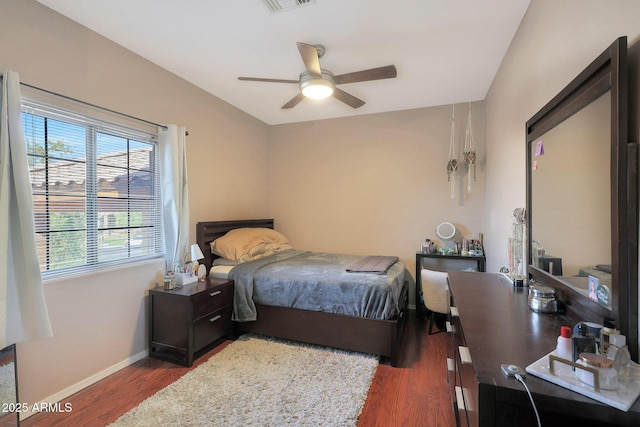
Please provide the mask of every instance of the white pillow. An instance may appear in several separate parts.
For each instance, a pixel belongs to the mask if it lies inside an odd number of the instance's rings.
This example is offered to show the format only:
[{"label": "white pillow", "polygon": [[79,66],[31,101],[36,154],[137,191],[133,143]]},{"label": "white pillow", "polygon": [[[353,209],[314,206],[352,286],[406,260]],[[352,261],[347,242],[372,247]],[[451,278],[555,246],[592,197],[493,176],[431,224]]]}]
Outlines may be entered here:
[{"label": "white pillow", "polygon": [[225,266],[234,266],[238,264],[238,262],[236,261],[220,257],[219,258],[215,258],[212,263],[212,266],[218,266],[216,265]]}]

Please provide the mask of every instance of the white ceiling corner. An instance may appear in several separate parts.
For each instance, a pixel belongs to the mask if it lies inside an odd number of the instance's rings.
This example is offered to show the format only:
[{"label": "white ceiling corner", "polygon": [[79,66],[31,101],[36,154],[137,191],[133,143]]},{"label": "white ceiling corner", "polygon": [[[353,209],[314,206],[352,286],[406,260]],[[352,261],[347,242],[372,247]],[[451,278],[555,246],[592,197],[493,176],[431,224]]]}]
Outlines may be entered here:
[{"label": "white ceiling corner", "polygon": [[[188,0],[179,2],[171,0],[37,0],[42,4],[81,24],[179,76],[268,124],[279,124],[443,105],[484,99],[503,58],[531,0],[406,0],[399,2],[384,0],[319,0],[281,12],[270,12],[262,0],[236,0],[230,1]],[[298,85],[290,84],[238,81],[237,76],[297,79],[304,67],[296,46],[297,41],[326,46],[326,52],[321,61],[322,67],[338,74],[395,64],[398,78],[340,85],[341,89],[367,102],[360,109],[353,109],[333,98],[318,101],[304,100],[293,109],[283,111],[281,107],[298,93]],[[296,0],[279,0],[282,4]]]}]

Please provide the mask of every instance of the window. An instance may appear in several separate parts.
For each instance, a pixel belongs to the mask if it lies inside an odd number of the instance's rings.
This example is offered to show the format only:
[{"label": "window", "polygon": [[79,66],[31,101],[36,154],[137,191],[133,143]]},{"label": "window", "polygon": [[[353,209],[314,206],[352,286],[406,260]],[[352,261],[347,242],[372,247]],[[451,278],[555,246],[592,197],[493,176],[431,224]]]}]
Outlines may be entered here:
[{"label": "window", "polygon": [[95,270],[162,255],[162,217],[159,186],[157,138],[156,134],[81,114],[23,100],[22,120],[24,129],[33,194],[37,252],[43,279]]}]

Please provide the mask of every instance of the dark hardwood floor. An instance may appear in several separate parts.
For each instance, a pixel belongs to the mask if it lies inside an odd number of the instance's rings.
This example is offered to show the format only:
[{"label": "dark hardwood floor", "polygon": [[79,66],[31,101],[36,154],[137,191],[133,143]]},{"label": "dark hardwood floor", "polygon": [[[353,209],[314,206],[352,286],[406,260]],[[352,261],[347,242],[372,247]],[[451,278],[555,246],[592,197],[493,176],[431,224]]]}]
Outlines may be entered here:
[{"label": "dark hardwood floor", "polygon": [[[417,321],[413,311],[407,320],[403,340],[403,348],[398,367],[394,368],[383,361],[377,370],[358,424],[360,426],[426,426],[435,427],[456,425],[450,399],[447,381],[446,363],[447,333],[427,334],[427,321]],[[221,350],[232,341],[226,341],[198,359],[191,369],[150,358],[146,358],[84,389],[60,403],[63,409],[68,402],[73,410],[65,413],[38,413],[22,421],[20,425],[25,427],[40,426],[86,426],[97,427],[107,425],[148,397],[165,387]]]}]

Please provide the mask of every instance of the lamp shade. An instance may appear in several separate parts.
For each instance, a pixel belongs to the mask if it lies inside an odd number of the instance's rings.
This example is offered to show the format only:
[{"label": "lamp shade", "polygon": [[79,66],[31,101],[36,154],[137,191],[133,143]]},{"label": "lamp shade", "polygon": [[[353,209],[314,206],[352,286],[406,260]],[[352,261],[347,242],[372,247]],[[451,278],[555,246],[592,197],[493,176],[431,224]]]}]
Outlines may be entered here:
[{"label": "lamp shade", "polygon": [[204,258],[204,256],[198,244],[192,244],[190,249],[191,255],[191,261],[196,261]]}]

